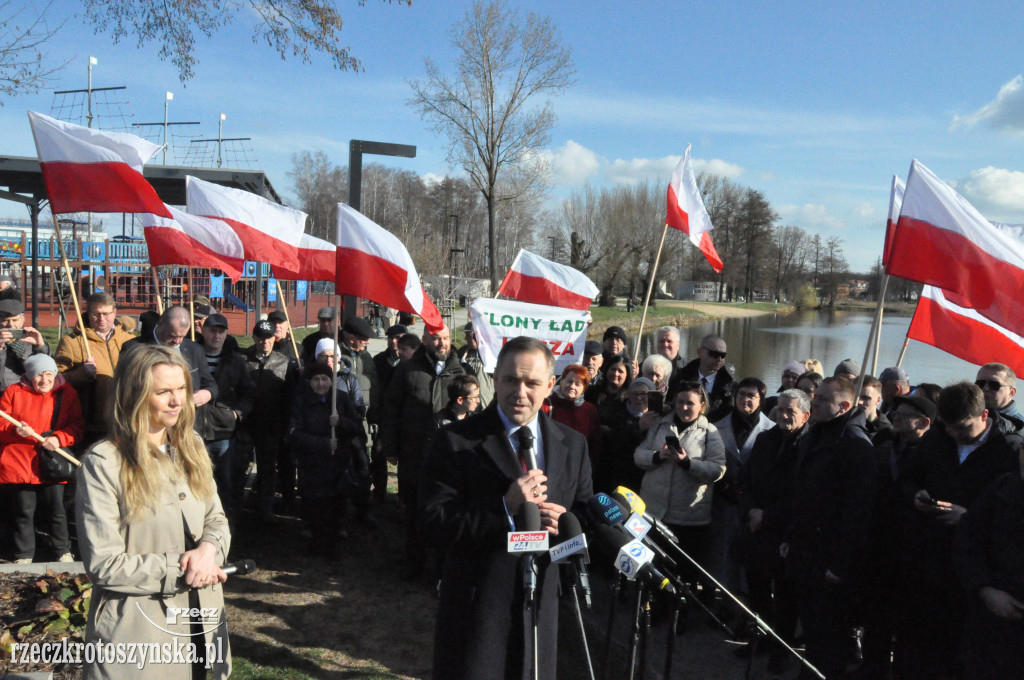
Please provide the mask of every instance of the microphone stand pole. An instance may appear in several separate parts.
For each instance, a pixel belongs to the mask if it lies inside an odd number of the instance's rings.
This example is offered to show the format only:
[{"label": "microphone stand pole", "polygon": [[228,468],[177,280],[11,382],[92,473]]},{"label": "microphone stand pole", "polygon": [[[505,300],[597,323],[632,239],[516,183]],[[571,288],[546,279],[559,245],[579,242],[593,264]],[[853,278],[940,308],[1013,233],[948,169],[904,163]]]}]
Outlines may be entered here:
[{"label": "microphone stand pole", "polygon": [[524,579],[530,583],[530,587],[525,588],[524,607],[524,615],[529,613],[532,636],[532,670],[531,679],[539,680],[539,651],[538,647],[539,609],[536,595],[537,569],[535,556],[530,553],[524,553],[522,560],[522,568],[524,572]]},{"label": "microphone stand pole", "polygon": [[616,601],[619,599],[622,583],[625,577],[616,571],[616,575],[611,585],[611,596],[608,621],[605,644],[606,651],[603,672],[603,679],[608,680],[612,654],[612,648],[613,626],[615,618]]},{"label": "microphone stand pole", "polygon": [[678,598],[673,600],[673,605],[666,649],[665,666],[663,676],[666,680],[671,679],[672,670],[674,659],[674,649],[677,635],[681,601]]},{"label": "microphone stand pole", "polygon": [[[577,575],[573,573],[570,579],[570,587],[576,618],[577,625],[579,629],[587,664],[588,676],[591,680],[595,680],[595,676],[586,635],[579,599],[577,587]],[[575,573],[575,569],[570,566],[570,569]]]},{"label": "microphone stand pole", "polygon": [[[638,581],[635,602],[633,622],[633,631],[630,643],[630,668],[628,676],[629,680],[635,680],[638,653],[642,627],[641,624],[641,614],[646,598],[646,586],[642,581]],[[642,658],[639,662],[643,663]]]},{"label": "microphone stand pole", "polygon": [[[765,622],[713,576],[709,572],[678,545],[669,541],[665,542],[691,564],[726,595],[740,607],[743,612],[747,614],[761,631],[772,636],[777,641],[817,677],[825,680],[825,676],[811,663],[784,640]],[[714,615],[698,598],[694,598],[702,609],[706,612],[720,625],[731,634],[731,630]]]}]

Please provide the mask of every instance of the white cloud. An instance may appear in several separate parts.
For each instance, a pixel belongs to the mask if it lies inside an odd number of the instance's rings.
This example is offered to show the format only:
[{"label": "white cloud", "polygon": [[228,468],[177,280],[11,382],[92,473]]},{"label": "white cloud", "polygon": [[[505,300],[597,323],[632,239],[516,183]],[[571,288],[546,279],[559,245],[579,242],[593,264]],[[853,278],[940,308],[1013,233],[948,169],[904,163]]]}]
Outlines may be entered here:
[{"label": "white cloud", "polygon": [[971,172],[970,176],[956,182],[955,186],[959,192],[986,216],[992,219],[1001,219],[1007,221],[1019,221],[1024,215],[1024,172],[997,168],[989,166]]},{"label": "white cloud", "polygon": [[[643,180],[663,180],[667,182],[682,156],[673,155],[657,158],[616,159],[611,161],[592,150],[572,140],[568,140],[563,146],[543,152],[551,168],[555,186],[576,188],[595,178],[599,181],[630,185]],[[697,174],[703,171],[734,178],[743,174],[745,168],[721,159],[693,159],[694,170]]]},{"label": "white cloud", "polygon": [[592,177],[598,174],[601,170],[602,160],[597,153],[570,139],[562,146],[552,151],[545,152],[550,166],[555,184],[560,185],[580,186],[584,184]]},{"label": "white cloud", "polygon": [[429,187],[435,186],[443,181],[445,177],[439,174],[431,172],[428,172],[420,176],[425,185]]},{"label": "white cloud", "polygon": [[681,158],[680,156],[667,156],[659,159],[636,158],[629,160],[617,159],[609,164],[605,170],[605,178],[613,183],[628,184],[633,184],[639,181],[660,179],[668,181],[674,169],[678,164]]},{"label": "white cloud", "polygon": [[1007,132],[1024,133],[1024,76],[1018,75],[1001,87],[995,99],[971,114],[964,116],[954,116],[951,129],[961,126],[972,127],[978,124],[983,124],[993,129]]},{"label": "white cloud", "polygon": [[875,205],[866,201],[860,203],[855,210],[856,214],[865,218],[871,218],[875,216]]},{"label": "white cloud", "polygon": [[827,206],[820,204],[813,204],[809,203],[802,205],[779,205],[776,210],[785,224],[796,226],[812,232],[833,231],[839,231],[845,228],[845,222],[840,218],[830,214]]}]

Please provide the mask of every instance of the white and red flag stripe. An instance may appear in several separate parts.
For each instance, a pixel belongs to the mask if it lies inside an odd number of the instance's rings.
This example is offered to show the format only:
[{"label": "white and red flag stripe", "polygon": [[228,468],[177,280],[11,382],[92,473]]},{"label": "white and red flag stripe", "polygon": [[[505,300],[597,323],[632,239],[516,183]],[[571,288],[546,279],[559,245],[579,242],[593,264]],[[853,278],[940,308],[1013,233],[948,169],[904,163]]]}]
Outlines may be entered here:
[{"label": "white and red flag stripe", "polygon": [[58,214],[75,212],[152,213],[169,217],[163,202],[143,175],[143,164],[162,148],[132,134],[100,131],[65,122],[34,112],[28,112],[29,119],[52,212]]},{"label": "white and red flag stripe", "polygon": [[398,310],[415,313],[422,317],[428,331],[435,332],[445,326],[440,313],[423,288],[409,253],[398,238],[348,205],[338,204],[336,287],[337,294],[362,297]]},{"label": "white and red flag stripe", "polygon": [[996,228],[966,200],[915,159],[910,167],[900,215],[894,235],[887,270],[889,274],[943,288],[946,299],[961,307],[970,308],[1012,332],[1024,334],[1024,315],[1021,302],[1024,298],[1024,244]]},{"label": "white and red flag stripe", "polygon": [[529,303],[581,310],[587,310],[599,292],[596,285],[584,274],[573,268],[552,261],[523,249],[518,254],[496,292],[511,299]]},{"label": "white and red flag stripe", "polygon": [[292,271],[299,270],[298,250],[304,230],[306,213],[273,202],[250,192],[219,185],[188,176],[186,180],[186,195],[187,209],[190,214],[222,220],[234,230],[242,242],[246,259],[270,264]]},{"label": "white and red flag stripe", "polygon": [[902,205],[906,185],[898,176],[894,175],[892,179],[889,210],[887,218],[882,260],[883,266],[888,266],[894,232],[898,221]]},{"label": "white and red flag stripe", "polygon": [[723,270],[723,263],[712,242],[710,235],[713,225],[705,207],[697,184],[690,157],[690,145],[688,145],[682,159],[673,172],[668,189],[666,224],[687,234],[691,243],[700,249],[716,273]]},{"label": "white and red flag stripe", "polygon": [[291,270],[280,266],[274,267],[274,274],[278,279],[289,280],[324,281],[335,281],[337,249],[333,243],[304,233],[300,241],[300,245],[297,251],[299,266],[298,270]]},{"label": "white and red flag stripe", "polygon": [[994,361],[1008,365],[1019,375],[1024,375],[1024,338],[984,317],[974,310],[958,306],[947,300],[940,289],[930,286],[924,286],[908,332],[908,337],[936,347],[967,361],[979,365]]},{"label": "white and red flag stripe", "polygon": [[241,241],[232,229],[222,221],[193,215],[170,206],[165,206],[172,217],[166,218],[151,214],[141,215],[151,265],[178,265],[221,269],[233,282],[241,278],[244,262],[244,251]]}]

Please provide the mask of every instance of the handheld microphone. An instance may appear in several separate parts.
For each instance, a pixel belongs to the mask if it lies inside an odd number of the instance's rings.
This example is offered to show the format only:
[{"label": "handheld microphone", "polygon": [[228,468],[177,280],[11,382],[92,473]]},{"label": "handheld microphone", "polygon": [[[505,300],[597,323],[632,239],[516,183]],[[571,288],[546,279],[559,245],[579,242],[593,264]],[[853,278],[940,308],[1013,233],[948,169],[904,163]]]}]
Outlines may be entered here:
[{"label": "handheld microphone", "polygon": [[562,560],[569,559],[574,568],[575,575],[583,592],[586,605],[589,610],[592,603],[588,572],[585,564],[589,561],[586,539],[578,519],[572,512],[567,511],[558,518],[559,536],[566,538],[563,542],[549,551],[552,561],[556,563]]},{"label": "handheld microphone", "polygon": [[676,595],[676,589],[668,578],[652,564],[653,555],[643,544],[636,540],[632,540],[624,531],[613,526],[605,524],[597,527],[596,533],[599,541],[609,546],[618,552],[615,563],[616,568],[630,580],[639,579],[647,585],[666,592],[671,595]]},{"label": "handheld microphone", "polygon": [[[515,524],[518,531],[531,532],[541,531],[542,529],[539,507],[533,502],[523,502],[517,512]],[[522,557],[523,587],[527,604],[532,604],[535,600],[538,576],[538,569],[534,555],[527,551]]]},{"label": "handheld microphone", "polygon": [[653,525],[663,536],[674,543],[678,544],[679,540],[671,530],[659,520],[646,511],[646,506],[640,496],[631,490],[623,486],[618,486],[613,492],[612,497],[621,496],[622,501],[634,512],[640,515],[647,521]]},{"label": "handheld microphone", "polygon": [[539,469],[537,458],[533,434],[525,425],[517,431],[519,434],[520,448],[523,454],[526,464],[528,470]]},{"label": "handheld microphone", "polygon": [[246,559],[238,562],[227,564],[222,567],[222,571],[229,576],[241,576],[251,574],[257,570],[257,565],[252,559]]}]

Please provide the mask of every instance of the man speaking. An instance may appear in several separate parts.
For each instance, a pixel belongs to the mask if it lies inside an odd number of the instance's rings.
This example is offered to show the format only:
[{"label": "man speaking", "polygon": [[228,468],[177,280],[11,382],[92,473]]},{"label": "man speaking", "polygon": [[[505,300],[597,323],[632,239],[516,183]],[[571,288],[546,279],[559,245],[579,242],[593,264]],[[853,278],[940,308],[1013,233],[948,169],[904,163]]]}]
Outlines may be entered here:
[{"label": "man speaking", "polygon": [[[592,494],[591,468],[585,439],[575,431],[552,420],[540,408],[555,384],[554,357],[546,344],[532,338],[518,337],[508,341],[499,353],[494,374],[495,402],[483,412],[447,427],[435,436],[424,469],[421,508],[425,531],[435,546],[446,551],[440,591],[434,655],[434,680],[529,678],[533,661],[523,662],[532,639],[529,616],[524,617],[521,557],[506,552],[506,537],[523,502],[537,503],[543,525],[552,534],[557,533],[558,519],[571,505],[585,502]],[[538,578],[539,628],[539,679],[556,679],[558,592],[557,565],[543,567]],[[534,455],[537,469],[530,468]]]}]

